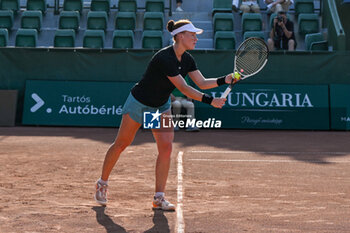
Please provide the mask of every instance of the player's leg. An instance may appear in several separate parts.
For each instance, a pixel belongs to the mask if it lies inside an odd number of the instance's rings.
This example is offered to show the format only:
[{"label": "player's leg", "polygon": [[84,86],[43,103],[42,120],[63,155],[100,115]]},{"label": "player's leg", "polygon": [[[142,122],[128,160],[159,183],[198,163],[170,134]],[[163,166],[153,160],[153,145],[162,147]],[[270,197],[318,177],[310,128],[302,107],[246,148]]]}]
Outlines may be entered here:
[{"label": "player's leg", "polygon": [[106,154],[102,170],[102,174],[100,179],[96,183],[96,190],[94,198],[95,198],[96,202],[102,205],[107,205],[107,193],[108,183],[107,185],[108,178],[112,170],[120,156],[120,155],[125,148],[132,143],[133,140],[137,131],[141,125],[141,124],[133,120],[128,114],[124,114],[122,120],[115,142],[111,145]]},{"label": "player's leg", "polygon": [[[153,203],[153,208],[161,209],[166,210],[175,210],[175,207],[164,199],[164,193],[166,185],[168,174],[170,167],[170,162],[172,150],[172,145],[174,137],[174,133],[172,128],[165,129],[153,129],[152,132],[157,144],[158,154],[156,165],[156,179],[155,190],[156,194]],[[162,118],[167,115],[166,119],[170,117],[171,113],[170,109],[162,114]]]},{"label": "player's leg", "polygon": [[[158,154],[158,156],[156,166],[156,192],[164,192],[166,184],[169,169],[170,165],[170,158],[172,150],[172,145],[174,137],[174,133],[172,128],[169,128],[165,129],[153,129],[152,132],[157,144]],[[170,110],[167,111],[161,114],[163,119],[166,114],[169,119],[171,114]]]},{"label": "player's leg", "polygon": [[114,143],[110,146],[106,154],[106,155],[103,166],[101,179],[107,181],[110,174],[114,166],[119,158],[121,153],[125,150],[125,148],[131,144],[137,132],[141,125],[141,124],[133,120],[129,115],[130,114],[124,114],[121,123],[117,136]]}]

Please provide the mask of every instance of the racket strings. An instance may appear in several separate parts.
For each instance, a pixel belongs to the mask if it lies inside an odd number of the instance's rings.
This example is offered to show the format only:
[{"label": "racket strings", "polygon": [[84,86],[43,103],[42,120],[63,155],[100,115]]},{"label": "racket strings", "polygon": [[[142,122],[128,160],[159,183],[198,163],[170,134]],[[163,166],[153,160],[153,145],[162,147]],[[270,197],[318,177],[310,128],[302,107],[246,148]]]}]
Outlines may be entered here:
[{"label": "racket strings", "polygon": [[244,74],[251,74],[257,71],[264,63],[266,59],[266,55],[265,57],[262,52],[258,50],[260,48],[252,48],[250,47],[248,51],[248,49],[243,53],[241,55],[237,60],[237,67],[240,72],[242,69]]},{"label": "racket strings", "polygon": [[248,75],[253,73],[257,71],[261,68],[264,63],[266,59],[263,57],[261,57],[261,55],[259,52],[255,51],[249,51],[243,56],[237,59],[237,66],[238,70],[244,74]]},{"label": "racket strings", "polygon": [[251,75],[257,72],[263,67],[268,56],[268,49],[264,41],[261,40],[256,38],[249,38],[240,46],[236,54],[236,67],[237,71],[241,73],[243,75]]}]

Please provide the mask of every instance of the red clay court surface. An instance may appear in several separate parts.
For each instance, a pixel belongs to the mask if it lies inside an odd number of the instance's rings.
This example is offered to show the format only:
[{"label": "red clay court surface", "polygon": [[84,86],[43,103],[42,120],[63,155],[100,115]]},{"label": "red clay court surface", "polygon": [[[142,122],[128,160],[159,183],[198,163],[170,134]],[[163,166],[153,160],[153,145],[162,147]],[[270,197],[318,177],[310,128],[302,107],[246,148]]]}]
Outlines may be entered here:
[{"label": "red clay court surface", "polygon": [[176,132],[172,160],[167,189],[167,198],[177,206],[177,212],[152,211],[151,204],[154,188],[154,170],[157,151],[152,135],[149,131],[139,131],[133,144],[125,151],[110,177],[109,203],[106,208],[96,205],[93,199],[94,183],[100,175],[103,160],[106,151],[116,135],[118,129],[104,128],[93,128],[13,127],[15,128],[0,128],[0,232],[8,233],[15,232],[109,232],[194,232],[350,232],[350,132],[300,131],[273,131],[203,130],[198,133]]}]

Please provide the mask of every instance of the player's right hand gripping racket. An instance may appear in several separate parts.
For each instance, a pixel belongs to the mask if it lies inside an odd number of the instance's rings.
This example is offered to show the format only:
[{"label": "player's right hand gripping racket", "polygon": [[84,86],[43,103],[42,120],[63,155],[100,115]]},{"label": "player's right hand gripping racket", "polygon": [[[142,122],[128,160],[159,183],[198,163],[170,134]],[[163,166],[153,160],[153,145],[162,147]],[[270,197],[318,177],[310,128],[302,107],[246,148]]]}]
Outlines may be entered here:
[{"label": "player's right hand gripping racket", "polygon": [[235,84],[239,81],[245,79],[258,73],[266,64],[268,59],[268,55],[269,51],[267,46],[263,40],[255,37],[251,37],[242,42],[236,52],[234,62],[234,73],[237,72],[240,76],[239,80],[233,80],[229,86],[222,95],[221,98],[226,98],[232,89]]}]

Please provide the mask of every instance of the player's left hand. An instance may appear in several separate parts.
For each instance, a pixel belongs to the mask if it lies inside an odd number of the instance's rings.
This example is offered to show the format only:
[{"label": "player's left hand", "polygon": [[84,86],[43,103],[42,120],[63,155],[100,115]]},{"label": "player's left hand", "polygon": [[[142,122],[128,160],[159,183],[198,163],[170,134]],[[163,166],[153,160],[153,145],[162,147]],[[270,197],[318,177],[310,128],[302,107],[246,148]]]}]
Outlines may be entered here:
[{"label": "player's left hand", "polygon": [[227,99],[225,98],[214,98],[212,101],[211,105],[216,108],[222,108],[224,106]]},{"label": "player's left hand", "polygon": [[226,85],[227,84],[231,84],[231,83],[233,79],[233,73],[229,73],[231,74],[227,74],[225,78]]}]

